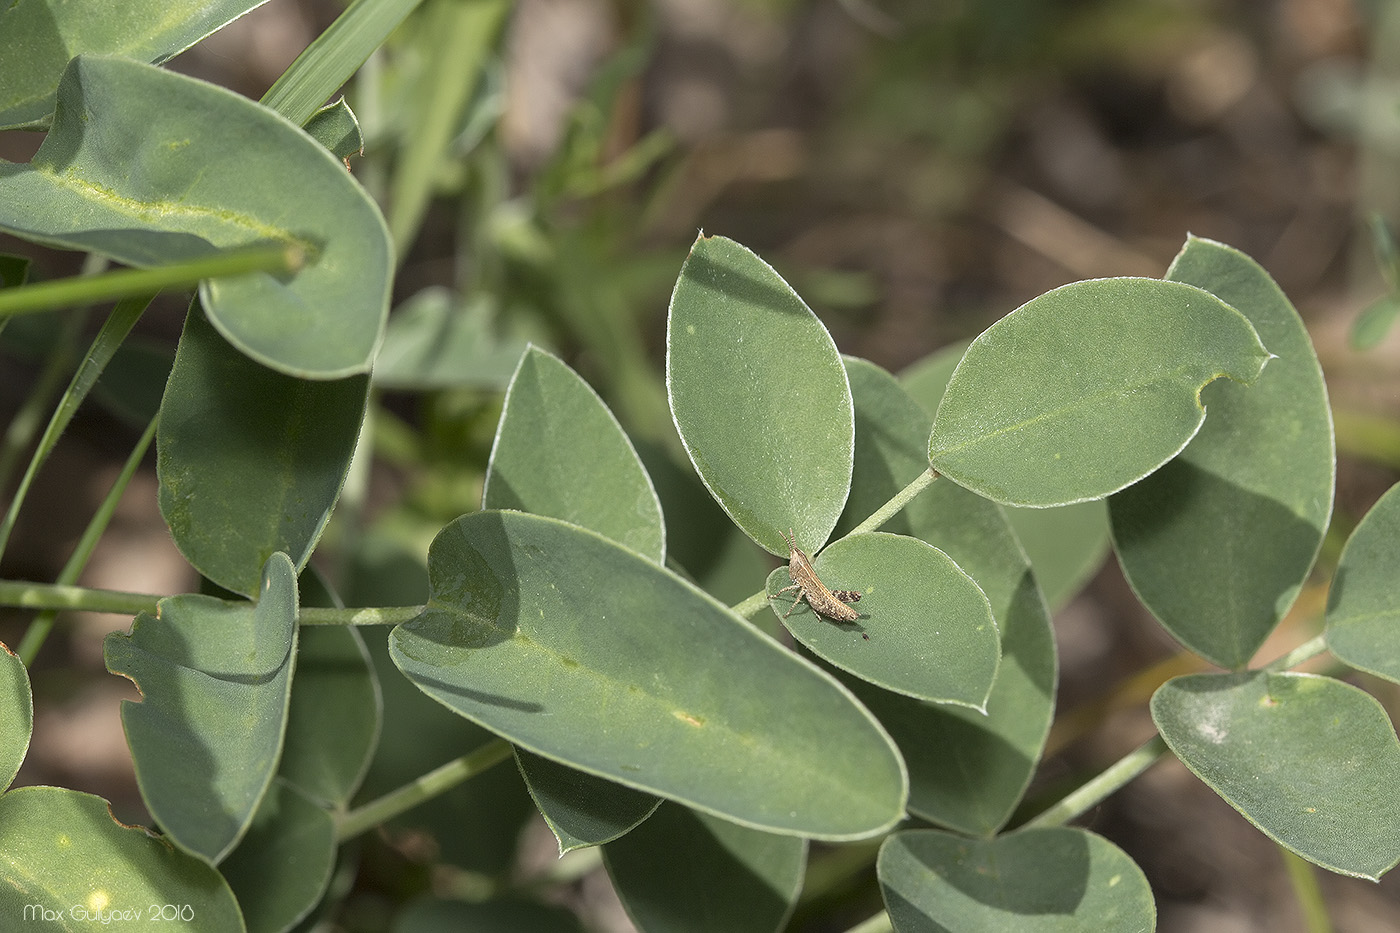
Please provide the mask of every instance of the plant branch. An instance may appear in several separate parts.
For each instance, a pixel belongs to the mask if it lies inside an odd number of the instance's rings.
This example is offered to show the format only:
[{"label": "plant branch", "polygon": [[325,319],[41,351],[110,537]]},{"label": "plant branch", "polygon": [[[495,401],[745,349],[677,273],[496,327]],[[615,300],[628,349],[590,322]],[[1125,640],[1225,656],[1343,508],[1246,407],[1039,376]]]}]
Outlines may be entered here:
[{"label": "plant branch", "polygon": [[336,820],[336,843],[345,842],[487,770],[511,756],[513,747],[504,739],[497,738],[482,745],[475,750],[423,775],[406,785],[342,815]]},{"label": "plant branch", "polygon": [[1164,739],[1157,735],[1049,808],[1025,823],[1024,827],[1050,827],[1062,825],[1086,812],[1136,777],[1169,752]]},{"label": "plant branch", "polygon": [[846,537],[875,531],[888,521],[924,489],[937,479],[939,474],[930,467],[873,513],[849,532]]},{"label": "plant branch", "polygon": [[70,585],[37,583],[22,581],[0,581],[0,606],[29,609],[50,610],[77,610],[128,615],[155,611],[158,601],[164,597],[157,595],[98,589]]},{"label": "plant branch", "polygon": [[1293,649],[1274,661],[1264,666],[1261,670],[1266,672],[1275,673],[1289,670],[1327,651],[1326,634],[1320,634]]},{"label": "plant branch", "polygon": [[0,290],[0,319],[12,315],[48,311],[118,299],[149,296],[167,288],[193,286],[204,279],[253,273],[288,274],[298,271],[306,262],[304,250],[292,244],[221,252],[183,262],[143,269],[125,269],[97,275],[81,276]]},{"label": "plant branch", "polygon": [[395,625],[409,621],[422,613],[426,607],[422,605],[414,606],[362,608],[320,608],[304,607],[299,610],[298,621],[303,625],[346,625],[350,626],[373,625]]}]

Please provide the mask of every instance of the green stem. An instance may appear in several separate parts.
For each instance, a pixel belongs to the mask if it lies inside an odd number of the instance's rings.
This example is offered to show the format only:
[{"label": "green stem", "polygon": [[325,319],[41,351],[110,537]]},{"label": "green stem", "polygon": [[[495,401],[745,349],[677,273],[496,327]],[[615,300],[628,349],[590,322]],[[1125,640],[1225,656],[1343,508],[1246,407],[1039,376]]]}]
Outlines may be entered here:
[{"label": "green stem", "polygon": [[887,912],[883,911],[848,929],[847,933],[892,933],[893,929],[892,922]]},{"label": "green stem", "polygon": [[119,299],[151,295],[167,288],[192,286],[204,279],[261,272],[277,275],[295,273],[305,264],[305,251],[297,245],[285,244],[280,246],[243,249],[213,254],[193,260],[145,269],[127,269],[96,275],[76,277],[0,290],[0,318],[12,315],[46,311]]},{"label": "green stem", "polygon": [[0,606],[29,609],[50,610],[77,610],[110,613],[129,616],[142,612],[154,612],[161,597],[157,595],[97,589],[70,585],[35,583],[20,581],[0,581]]},{"label": "green stem", "polygon": [[846,537],[875,531],[887,522],[924,489],[937,479],[939,474],[930,467],[867,518],[849,532]]},{"label": "green stem", "polygon": [[1328,650],[1325,634],[1320,634],[1285,654],[1262,668],[1263,671],[1273,673],[1289,670]]},{"label": "green stem", "polygon": [[731,607],[731,610],[746,619],[751,619],[768,604],[767,592],[762,590]]},{"label": "green stem", "polygon": [[1170,750],[1159,734],[1040,814],[1025,823],[1025,827],[1051,827],[1063,825],[1092,808],[1142,773]]},{"label": "green stem", "polygon": [[1302,914],[1307,933],[1332,933],[1333,929],[1313,865],[1287,849],[1279,846],[1285,869]]},{"label": "green stem", "polygon": [[357,836],[485,771],[510,757],[512,753],[512,745],[503,739],[497,738],[486,743],[470,753],[447,763],[408,784],[339,817],[336,822],[336,842],[340,843]]},{"label": "green stem", "polygon": [[[55,581],[60,585],[70,585],[76,582],[115,512],[119,500],[133,478],[154,437],[159,416],[153,418],[131,453],[114,483],[85,530],[81,539]],[[30,666],[53,627],[57,610],[46,610],[38,615],[30,624],[17,649],[17,653],[26,666]]]},{"label": "green stem", "polygon": [[301,625],[334,625],[351,626],[374,625],[397,625],[411,620],[422,614],[426,607],[421,605],[415,606],[337,609],[304,607],[299,610],[298,620]]}]

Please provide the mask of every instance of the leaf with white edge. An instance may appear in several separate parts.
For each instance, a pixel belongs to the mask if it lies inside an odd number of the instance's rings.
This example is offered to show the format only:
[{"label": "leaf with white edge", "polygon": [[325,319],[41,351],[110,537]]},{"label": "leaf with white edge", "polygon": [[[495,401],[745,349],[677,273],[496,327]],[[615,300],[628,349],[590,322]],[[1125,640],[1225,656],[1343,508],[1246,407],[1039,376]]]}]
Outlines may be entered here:
[{"label": "leaf with white edge", "polygon": [[1040,295],[1003,318],[973,341],[953,375],[938,410],[928,444],[932,467],[962,485],[1003,504],[1045,507],[1105,497],[1143,478],[1181,451],[1199,429],[1205,417],[1200,389],[1223,375],[1248,385],[1258,377],[1270,355],[1245,317],[1208,292],[1182,283],[1140,278],[1114,278],[1073,283]]},{"label": "leaf with white edge", "polygon": [[506,389],[527,345],[524,340],[498,332],[496,305],[484,295],[465,302],[447,288],[432,286],[419,291],[396,307],[390,316],[383,344],[374,365],[373,379],[377,388],[412,391],[460,387],[481,388],[496,391]]},{"label": "leaf with white edge", "polygon": [[335,156],[281,116],[235,93],[177,73],[119,58],[83,55],[71,62],[60,83],[54,125],[30,163],[0,163],[0,229],[26,240],[60,248],[95,252],[136,267],[196,259],[218,251],[276,243],[301,250],[308,257],[306,266],[283,281],[262,272],[205,281],[198,292],[214,326],[245,355],[289,375],[323,380],[368,372],[387,316],[392,259],[387,230],[377,208]]},{"label": "leaf with white edge", "polygon": [[649,817],[661,802],[656,796],[640,792],[517,748],[515,752],[516,761],[531,797],[557,840],[561,856],[576,849],[606,843],[627,833]]},{"label": "leaf with white edge", "polygon": [[908,783],[901,758],[876,721],[833,679],[756,631],[724,606],[673,573],[587,529],[526,513],[485,511],[463,516],[443,529],[429,550],[430,597],[423,615],[394,629],[390,645],[392,660],[413,683],[443,704],[528,750],[583,770],[755,828],[830,840],[861,839],[884,831],[903,817]]},{"label": "leaf with white edge", "polygon": [[744,532],[773,554],[788,554],[781,534],[791,530],[812,549],[827,540],[849,494],[852,465],[854,420],[850,391],[838,351],[825,327],[787,283],[764,260],[731,239],[701,236],[694,244],[672,292],[667,327],[667,385],[672,417],[695,469],[720,506]]},{"label": "leaf with white edge", "polygon": [[857,622],[834,621],[812,610],[804,599],[795,603],[797,591],[776,595],[792,581],[785,566],[773,571],[767,582],[770,604],[794,637],[819,657],[878,686],[919,699],[958,704],[982,710],[996,677],[1000,650],[997,628],[987,598],[976,584],[947,554],[916,538],[879,532],[848,537],[832,543],[813,560],[818,576],[829,588],[859,592],[862,600],[850,606],[861,614]]},{"label": "leaf with white edge", "polygon": [[289,930],[310,913],[325,893],[334,866],[336,845],[334,824],[330,814],[287,782],[277,779],[264,797],[248,831],[239,844],[220,865],[220,870],[238,898],[249,933],[278,933]]},{"label": "leaf with white edge", "polygon": [[104,642],[107,669],[131,679],[143,695],[141,702],[123,701],[121,713],[143,801],[161,826],[180,847],[216,865],[241,839],[277,770],[287,718],[297,636],[296,574],[285,553],[270,558],[257,604],[236,604],[201,595],[181,595],[160,600],[156,616],[138,614],[130,634],[111,633]]},{"label": "leaf with white edge", "polygon": [[642,825],[604,848],[605,863],[617,894],[638,929],[653,933],[775,933],[783,928],[792,911],[802,886],[808,846],[805,839],[762,832],[666,803]]},{"label": "leaf with white edge", "polygon": [[1400,682],[1400,570],[1400,485],[1395,485],[1377,501],[1351,534],[1343,551],[1330,589],[1327,613],[1327,641],[1331,652],[1347,664],[1395,682]]},{"label": "leaf with white edge", "polygon": [[302,128],[339,159],[346,160],[363,152],[364,140],[358,120],[344,98],[339,99],[319,109]]},{"label": "leaf with white edge", "polygon": [[[885,726],[900,747],[910,770],[910,812],[975,836],[993,833],[1010,818],[1041,756],[1054,707],[1056,660],[1051,621],[1024,554],[1000,507],[955,484],[937,480],[883,527],[921,538],[945,552],[974,579],[986,595],[1000,632],[1001,658],[985,714],[971,708],[923,702],[847,678],[848,685]],[[926,440],[931,417],[887,372],[866,361],[846,358],[856,409],[856,454],[852,496],[839,528],[851,527],[926,469]],[[1037,510],[1040,515],[1065,511]]]},{"label": "leaf with white edge", "polygon": [[1024,933],[1148,933],[1156,927],[1156,909],[1146,876],[1127,854],[1104,838],[1078,828],[1027,829],[991,839],[969,839],[934,830],[914,830],[893,834],[881,847],[876,868],[895,933],[942,933],[979,930]]},{"label": "leaf with white edge", "polygon": [[5,645],[0,642],[0,793],[9,787],[25,758],[31,738],[33,722],[33,701],[27,670],[22,660]]},{"label": "leaf with white edge", "polygon": [[1204,288],[1245,315],[1276,357],[1256,382],[1248,387],[1222,380],[1207,387],[1201,396],[1210,413],[1198,434],[1179,455],[1149,477],[1109,499],[1114,541],[1120,565],[1137,596],[1182,645],[1224,668],[1238,668],[1248,663],[1294,602],[1318,552],[1331,515],[1335,460],[1330,409],[1322,372],[1302,320],[1272,278],[1247,255],[1222,244],[1192,236],[1170,267],[1167,278]]},{"label": "leaf with white edge", "polygon": [[0,914],[9,930],[106,931],[116,929],[197,929],[202,933],[244,933],[245,927],[230,887],[216,870],[144,829],[121,824],[113,819],[105,799],[58,787],[36,786],[16,789],[0,795]]},{"label": "leaf with white edge", "polygon": [[250,596],[257,591],[264,562],[276,551],[289,554],[298,569],[306,566],[342,489],[356,445],[368,398],[369,378],[363,375],[328,381],[299,379],[263,366],[238,353],[215,331],[196,302],[190,308],[161,405],[156,444],[160,510],[182,555],[206,577],[228,590]]},{"label": "leaf with white edge", "polygon": [[1151,714],[1166,743],[1188,768],[1265,834],[1300,856],[1334,872],[1377,880],[1400,860],[1400,804],[1389,790],[1400,786],[1400,743],[1382,706],[1365,692],[1335,679],[1310,674],[1253,672],[1236,674],[1208,674],[1177,677],[1160,687],[1151,700]]},{"label": "leaf with white edge", "polygon": [[0,72],[6,79],[0,86],[0,129],[43,126],[53,112],[56,87],[69,60],[82,53],[110,53],[159,65],[267,0],[203,0],[174,3],[169,0],[123,0],[120,16],[114,16],[105,0],[66,0],[62,2],[12,2],[0,14],[0,35],[7,40],[0,44]]},{"label": "leaf with white edge", "polygon": [[482,503],[486,509],[514,509],[557,518],[591,529],[659,564],[665,561],[665,532],[660,504],[649,477],[629,439],[609,409],[587,383],[558,358],[532,345],[524,353],[508,388],[484,484]]}]

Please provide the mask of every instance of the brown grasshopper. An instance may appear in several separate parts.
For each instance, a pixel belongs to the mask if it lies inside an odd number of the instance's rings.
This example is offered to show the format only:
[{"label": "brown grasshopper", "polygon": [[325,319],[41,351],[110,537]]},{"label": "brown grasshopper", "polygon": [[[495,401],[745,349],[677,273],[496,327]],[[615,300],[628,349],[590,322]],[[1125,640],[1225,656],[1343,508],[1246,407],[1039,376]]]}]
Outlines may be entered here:
[{"label": "brown grasshopper", "polygon": [[789,590],[798,590],[792,605],[782,618],[786,619],[804,598],[814,611],[833,620],[849,622],[859,619],[859,613],[847,604],[859,601],[861,597],[859,592],[844,590],[829,590],[818,577],[807,555],[797,546],[794,534],[790,531],[783,536],[790,550],[788,571],[793,584],[778,590],[775,597]]}]

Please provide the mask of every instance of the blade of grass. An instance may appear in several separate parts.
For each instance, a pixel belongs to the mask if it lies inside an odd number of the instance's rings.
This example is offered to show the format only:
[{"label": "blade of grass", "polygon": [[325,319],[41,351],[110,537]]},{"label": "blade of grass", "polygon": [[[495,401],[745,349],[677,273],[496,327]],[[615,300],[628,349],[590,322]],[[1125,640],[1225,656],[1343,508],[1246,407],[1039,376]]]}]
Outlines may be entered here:
[{"label": "blade of grass", "polygon": [[421,0],[356,0],[315,40],[297,58],[264,95],[261,102],[298,125],[303,125],[338,89],[342,87],[397,26],[418,6]]}]

